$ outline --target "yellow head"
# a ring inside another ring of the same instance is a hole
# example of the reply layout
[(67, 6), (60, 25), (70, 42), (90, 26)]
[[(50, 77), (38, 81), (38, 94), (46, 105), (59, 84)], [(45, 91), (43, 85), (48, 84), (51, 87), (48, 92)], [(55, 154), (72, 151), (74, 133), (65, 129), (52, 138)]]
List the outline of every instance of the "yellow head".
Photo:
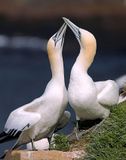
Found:
[(80, 53), (84, 53), (83, 54), (81, 58), (81, 60), (82, 60), (84, 56), (84, 58), (86, 62), (85, 62), (87, 66), (86, 67), (88, 68), (90, 66), (94, 59), (94, 57), (96, 53), (96, 40), (93, 34), (88, 31), (81, 28), (80, 28), (73, 23), (68, 19), (67, 18), (63, 18), (65, 22), (70, 28), (73, 32), (80, 45)]
[(62, 51), (64, 42), (65, 34), (67, 26), (65, 23), (61, 26), (61, 27), (49, 40), (47, 46), (48, 55), (51, 67), (53, 73), (54, 75), (57, 71), (58, 73), (59, 63), (62, 64)]
[(65, 23), (61, 26), (61, 27), (49, 40), (47, 45), (47, 49), (49, 57), (55, 57), (57, 53), (58, 54), (62, 53), (62, 51), (64, 42), (65, 34), (67, 26)]

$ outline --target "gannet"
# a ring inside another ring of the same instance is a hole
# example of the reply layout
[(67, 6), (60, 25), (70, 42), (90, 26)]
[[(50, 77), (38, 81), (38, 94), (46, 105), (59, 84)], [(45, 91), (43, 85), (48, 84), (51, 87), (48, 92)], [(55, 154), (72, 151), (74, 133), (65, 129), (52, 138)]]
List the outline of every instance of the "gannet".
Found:
[[(68, 88), (68, 96), (69, 102), (76, 114), (76, 118), (77, 122), (79, 121), (90, 120), (101, 119), (101, 120), (109, 116), (110, 111), (109, 107), (104, 107), (106, 106), (110, 106), (116, 104), (117, 104), (119, 97), (119, 88), (115, 81), (110, 80), (98, 82), (94, 82), (92, 78), (88, 75), (88, 70), (92, 63), (94, 59), (96, 52), (96, 40), (93, 34), (88, 31), (84, 29), (80, 28), (74, 24), (68, 19), (67, 18), (63, 18), (65, 22), (70, 28), (73, 32), (80, 45), (80, 52), (76, 59), (76, 60), (71, 70), (69, 83)], [(78, 127), (78, 122), (77, 125)]]
[(16, 142), (16, 144), (11, 149), (15, 149), (22, 145), (27, 143), (32, 142), (32, 149), (35, 149), (34, 144), (33, 142), (49, 136), (53, 133), (58, 122), (58, 121), (63, 114), (68, 102), (67, 93), (64, 80), (64, 68), (63, 64), (62, 51), (64, 42), (65, 32), (67, 27), (68, 26), (64, 23), (60, 29), (49, 39), (47, 46), (48, 56), (51, 68), (52, 75), (51, 79), (47, 85), (43, 95), (29, 103), (11, 112), (8, 118), (3, 131), (0, 135), (0, 143), (19, 137)]
[[(71, 115), (72, 114), (68, 111), (65, 111), (64, 113), (59, 120), (56, 128), (55, 129), (54, 133), (52, 137), (55, 137), (55, 133), (66, 126), (68, 123), (70, 119)], [(44, 138), (40, 140), (34, 142), (34, 145), (37, 150), (48, 150), (49, 148), (49, 142), (47, 138)], [(26, 146), (26, 147), (28, 150), (32, 150), (32, 144), (30, 143), (29, 142)], [(51, 139), (51, 143), (53, 143), (53, 139), (55, 138)]]

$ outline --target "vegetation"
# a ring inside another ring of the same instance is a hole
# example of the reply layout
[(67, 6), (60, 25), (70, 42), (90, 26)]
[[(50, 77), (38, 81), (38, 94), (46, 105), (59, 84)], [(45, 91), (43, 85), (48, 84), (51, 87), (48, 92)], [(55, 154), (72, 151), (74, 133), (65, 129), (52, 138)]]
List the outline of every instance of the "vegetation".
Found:
[(126, 102), (124, 102), (120, 104), (113, 107), (110, 115), (99, 128), (98, 128), (93, 132), (87, 134), (89, 135), (85, 135), (78, 141), (73, 141), (70, 145), (68, 138), (64, 135), (56, 135), (54, 138), (54, 142), (53, 149), (65, 151), (71, 150), (69, 151), (78, 150), (82, 150), (86, 151), (86, 157), (82, 158), (85, 160), (126, 160)]
[(114, 106), (111, 113), (110, 117), (105, 121), (101, 127), (100, 127), (88, 137), (89, 141), (89, 143), (86, 148), (87, 156), (87, 157), (83, 159), (88, 160), (126, 160), (126, 102), (122, 103), (117, 106)]
[(54, 137), (53, 143), (51, 148), (57, 150), (64, 151), (68, 151), (70, 147), (70, 145), (67, 137), (65, 136), (67, 135), (60, 134), (56, 134)]

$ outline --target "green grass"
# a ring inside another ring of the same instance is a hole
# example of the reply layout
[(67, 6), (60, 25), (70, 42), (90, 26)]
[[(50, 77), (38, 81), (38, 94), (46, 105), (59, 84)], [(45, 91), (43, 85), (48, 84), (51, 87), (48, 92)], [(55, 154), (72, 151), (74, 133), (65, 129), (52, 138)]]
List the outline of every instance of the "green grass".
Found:
[(88, 160), (126, 160), (126, 102), (122, 103), (117, 106), (114, 106), (111, 112), (111, 114), (109, 118), (105, 121), (101, 127), (100, 127), (87, 138), (91, 139), (89, 141), (89, 143), (86, 148), (87, 153), (87, 157), (83, 159)]
[(65, 151), (69, 151), (70, 145), (67, 137), (65, 136), (67, 135), (62, 134), (58, 134), (54, 136), (53, 144), (52, 145), (52, 149), (56, 150)]

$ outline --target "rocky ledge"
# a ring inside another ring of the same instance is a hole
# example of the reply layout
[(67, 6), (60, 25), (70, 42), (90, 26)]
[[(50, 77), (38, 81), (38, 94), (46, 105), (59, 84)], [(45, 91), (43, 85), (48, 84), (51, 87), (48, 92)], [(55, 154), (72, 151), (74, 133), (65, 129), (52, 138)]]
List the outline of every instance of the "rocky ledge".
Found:
[(15, 150), (11, 152), (8, 152), (4, 160), (73, 160), (82, 159), (84, 157), (85, 153), (84, 151), (79, 151), (65, 152), (53, 150), (49, 151), (35, 151), (19, 150)]

